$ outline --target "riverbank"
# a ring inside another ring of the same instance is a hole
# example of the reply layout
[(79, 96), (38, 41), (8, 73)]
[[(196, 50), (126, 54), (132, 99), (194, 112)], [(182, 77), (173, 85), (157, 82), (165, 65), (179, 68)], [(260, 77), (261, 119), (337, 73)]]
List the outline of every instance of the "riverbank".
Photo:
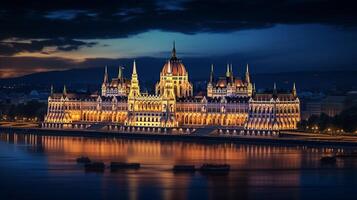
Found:
[(323, 137), (316, 135), (306, 136), (306, 134), (298, 135), (287, 132), (281, 132), (279, 137), (259, 136), (243, 136), (221, 135), (213, 135), (209, 134), (205, 135), (187, 134), (150, 133), (130, 133), (98, 130), (89, 130), (67, 129), (47, 129), (32, 127), (27, 128), (19, 127), (7, 127), (1, 126), (0, 131), (5, 131), (9, 133), (17, 133), (41, 135), (58, 136), (67, 136), (105, 138), (119, 138), (155, 140), (181, 141), (204, 142), (212, 142), (227, 143), (225, 142), (238, 143), (265, 144), (282, 145), (320, 146), (331, 147), (357, 148), (357, 137), (353, 136), (349, 137), (339, 136), (341, 137)]

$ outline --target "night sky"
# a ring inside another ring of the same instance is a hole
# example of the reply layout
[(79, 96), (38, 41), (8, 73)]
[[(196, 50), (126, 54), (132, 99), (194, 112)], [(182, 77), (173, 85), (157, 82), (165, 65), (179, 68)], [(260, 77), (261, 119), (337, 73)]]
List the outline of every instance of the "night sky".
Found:
[[(211, 59), (220, 63), (231, 62), (238, 66), (248, 63), (255, 68), (254, 72), (276, 72), (316, 70), (355, 70), (357, 62), (357, 8), (352, 0), (238, 0), (234, 1), (154, 0), (137, 1), (133, 0), (108, 1), (100, 0), (54, 0), (48, 1), (6, 0), (0, 2), (0, 78), (14, 77), (37, 72), (53, 70), (61, 70), (74, 68), (101, 67), (114, 60), (120, 62), (120, 58), (141, 58), (145, 57), (162, 58), (163, 62), (169, 57), (174, 39), (179, 57), (184, 58), (199, 58), (206, 61)], [(141, 63), (141, 67), (145, 67), (145, 63)]]

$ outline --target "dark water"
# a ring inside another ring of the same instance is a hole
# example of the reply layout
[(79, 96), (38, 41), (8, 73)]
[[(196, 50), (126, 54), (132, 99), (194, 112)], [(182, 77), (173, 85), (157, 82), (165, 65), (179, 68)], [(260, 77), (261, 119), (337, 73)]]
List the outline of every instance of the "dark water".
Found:
[[(319, 160), (321, 156), (341, 152), (352, 151), (348, 149), (318, 148), (311, 147), (255, 145), (247, 144), (180, 142), (160, 141), (135, 139), (124, 139), (104, 138), (100, 139), (76, 137), (44, 136), (0, 133), (0, 199), (59, 199), (63, 200), (76, 199), (176, 199), (319, 199), (357, 199), (357, 159), (349, 159), (339, 160), (335, 166), (321, 166)], [(86, 173), (81, 165), (77, 164), (74, 160), (81, 155), (89, 156), (92, 160), (101, 160), (107, 164), (111, 161), (140, 162), (143, 168), (137, 170), (113, 173), (107, 170), (103, 173)], [(194, 164), (198, 166), (204, 163), (227, 163), (231, 165), (232, 171), (225, 175), (208, 175), (197, 172), (192, 174), (175, 174), (170, 170), (174, 164)]]

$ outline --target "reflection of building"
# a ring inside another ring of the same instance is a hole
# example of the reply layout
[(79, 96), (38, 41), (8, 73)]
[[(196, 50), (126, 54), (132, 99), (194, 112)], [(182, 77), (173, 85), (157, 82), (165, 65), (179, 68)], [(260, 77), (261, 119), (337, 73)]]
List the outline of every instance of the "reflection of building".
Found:
[(105, 72), (101, 95), (82, 96), (77, 94), (67, 93), (65, 87), (63, 93), (51, 93), (48, 99), (48, 112), (44, 122), (44, 127), (72, 127), (76, 128), (92, 126), (97, 123), (131, 126), (148, 127), (168, 127), (193, 126), (197, 127), (210, 126), (239, 127), (254, 130), (272, 130), (295, 129), (300, 117), (300, 109), (299, 100), (296, 94), (295, 84), (291, 93), (278, 93), (275, 87), (273, 93), (265, 94), (257, 94), (252, 84), (247, 66), (244, 80), (234, 77), (231, 65), (227, 67), (226, 77), (215, 79), (212, 66), (210, 80), (207, 87), (208, 96), (193, 96), (193, 88), (188, 79), (188, 73), (184, 65), (176, 56), (176, 50), (174, 46), (172, 56), (165, 64), (160, 74), (160, 80), (156, 85), (156, 95), (141, 94), (136, 64), (134, 60), (131, 81), (124, 79), (120, 67), (118, 78), (109, 83), (107, 68)]

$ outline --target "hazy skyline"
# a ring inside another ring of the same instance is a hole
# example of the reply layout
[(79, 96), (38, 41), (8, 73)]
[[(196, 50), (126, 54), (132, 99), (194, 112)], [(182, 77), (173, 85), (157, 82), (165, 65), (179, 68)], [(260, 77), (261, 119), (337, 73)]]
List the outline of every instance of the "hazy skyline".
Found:
[[(305, 0), (239, 1), (193, 1), (189, 0), (173, 1), (91, 1), (70, 1), (56, 0), (49, 3), (21, 1), (4, 1), (0, 10), (0, 20), (2, 28), (0, 32), (0, 64), (1, 78), (19, 76), (41, 71), (58, 70), (75, 68), (100, 67), (122, 58), (130, 58), (151, 57), (167, 59), (174, 40), (176, 41), (178, 55), (182, 58), (194, 57), (220, 63), (231, 62), (237, 66), (247, 62), (254, 66), (257, 72), (274, 72), (316, 70), (355, 70), (357, 62), (355, 56), (357, 45), (356, 13), (353, 1), (321, 0), (309, 1)], [(145, 68), (145, 63), (140, 64)]]

